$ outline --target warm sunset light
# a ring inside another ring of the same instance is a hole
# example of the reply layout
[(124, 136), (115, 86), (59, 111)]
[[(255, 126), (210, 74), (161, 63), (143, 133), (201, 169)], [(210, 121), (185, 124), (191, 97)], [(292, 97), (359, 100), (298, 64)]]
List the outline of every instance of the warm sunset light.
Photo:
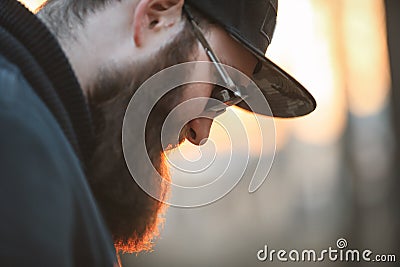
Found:
[[(281, 122), (288, 125), (286, 131), (291, 131), (299, 138), (304, 141), (317, 144), (323, 144), (333, 142), (343, 135), (348, 109), (356, 115), (365, 116), (375, 113), (383, 107), (389, 87), (389, 69), (384, 10), (383, 0), (331, 1), (287, 1), (281, 0), (280, 4), (277, 28), (272, 44), (267, 54), (271, 58), (299, 80), (315, 97), (319, 106), (313, 114), (303, 119)], [(278, 130), (278, 136), (283, 132)]]
[[(335, 1), (330, 2), (323, 6), (316, 5), (314, 1), (281, 1), (277, 27), (273, 42), (267, 55), (298, 79), (315, 97), (318, 104), (317, 111), (303, 119), (297, 119), (284, 122), (291, 125), (293, 133), (299, 138), (305, 141), (318, 144), (331, 142), (337, 139), (343, 131), (346, 120), (346, 110), (343, 78), (341, 77), (340, 64), (339, 60), (340, 56), (335, 40)], [(332, 6), (329, 10), (326, 6)]]
[(343, 1), (344, 6), (343, 11), (343, 41), (346, 48), (346, 76), (350, 108), (353, 113), (360, 116), (366, 116), (375, 113), (381, 109), (387, 97), (390, 87), (390, 80), (388, 56), (385, 15), (384, 1), (377, 1), (353, 0), (351, 1)]
[(32, 11), (35, 11), (40, 5), (46, 1), (47, 0), (17, 0), (20, 2), (25, 4), (27, 8), (28, 8)]

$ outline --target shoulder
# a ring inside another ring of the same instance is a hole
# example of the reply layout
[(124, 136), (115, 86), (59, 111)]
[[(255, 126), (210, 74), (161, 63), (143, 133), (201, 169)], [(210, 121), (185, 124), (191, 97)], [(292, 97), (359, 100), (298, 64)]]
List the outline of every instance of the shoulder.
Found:
[(14, 104), (17, 97), (17, 94), (21, 91), (21, 87), (26, 87), (27, 85), (26, 81), (22, 76), (17, 66), (14, 65), (9, 62), (0, 54), (0, 95), (1, 111), (9, 107)]
[[(88, 262), (88, 266), (100, 259), (104, 262), (112, 261), (114, 252), (111, 238), (107, 230), (93, 198), (80, 163), (72, 148), (54, 117), (46, 106), (36, 94), (17, 67), (6, 60), (0, 55), (0, 168), (2, 172), (0, 179), (0, 212), (3, 219), (0, 223), (0, 235), (2, 239), (0, 243), (7, 242), (7, 248), (0, 253), (9, 256), (18, 255), (20, 251), (37, 251), (30, 256), (29, 252), (23, 260), (30, 261), (40, 264), (48, 259), (53, 259), (57, 262), (73, 260)], [(15, 236), (22, 236), (24, 240), (17, 240)]]
[[(64, 172), (76, 175), (82, 175), (82, 171), (79, 162), (56, 120), (44, 103), (36, 94), (17, 67), (6, 60), (0, 54), (0, 122), (3, 128), (0, 134), (0, 141), (3, 147), (3, 151), (7, 150), (8, 158), (13, 159), (19, 158), (19, 163), (21, 159), (27, 159), (25, 163), (31, 168), (47, 167), (46, 169), (60, 172), (59, 177)], [(68, 168), (63, 168), (63, 166), (68, 166)]]

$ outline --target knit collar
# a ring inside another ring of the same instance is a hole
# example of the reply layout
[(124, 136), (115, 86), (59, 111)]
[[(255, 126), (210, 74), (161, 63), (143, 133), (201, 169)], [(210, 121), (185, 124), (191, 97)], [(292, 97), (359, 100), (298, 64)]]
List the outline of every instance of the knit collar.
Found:
[(23, 45), (42, 69), (45, 75), (51, 83), (53, 88), (60, 99), (63, 106), (71, 122), (74, 133), (77, 139), (78, 149), (84, 161), (88, 160), (92, 151), (93, 137), (94, 133), (90, 111), (82, 90), (69, 62), (57, 40), (42, 22), (32, 13), (21, 4), (15, 0), (0, 0), (0, 26), (10, 33), (16, 39)]

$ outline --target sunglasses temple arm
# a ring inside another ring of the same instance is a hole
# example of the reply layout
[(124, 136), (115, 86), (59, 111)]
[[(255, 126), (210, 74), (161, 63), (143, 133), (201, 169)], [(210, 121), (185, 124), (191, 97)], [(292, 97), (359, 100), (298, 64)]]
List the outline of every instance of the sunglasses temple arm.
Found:
[(232, 89), (236, 94), (237, 92), (237, 88), (235, 84), (230, 77), (226, 72), (226, 70), (225, 70), (216, 56), (211, 50), (205, 47), (205, 50), (209, 58), (211, 59), (224, 81), (224, 83), (226, 83), (228, 88)]
[(223, 67), (216, 55), (212, 50), (209, 44), (205, 38), (199, 26), (194, 19), (190, 11), (186, 8), (185, 11), (188, 16), (189, 20), (190, 21), (199, 40), (206, 52), (208, 57), (209, 57), (217, 69), (220, 75), (226, 84), (228, 88), (232, 90), (236, 96), (241, 97), (242, 95), (241, 91), (238, 89), (236, 85)]

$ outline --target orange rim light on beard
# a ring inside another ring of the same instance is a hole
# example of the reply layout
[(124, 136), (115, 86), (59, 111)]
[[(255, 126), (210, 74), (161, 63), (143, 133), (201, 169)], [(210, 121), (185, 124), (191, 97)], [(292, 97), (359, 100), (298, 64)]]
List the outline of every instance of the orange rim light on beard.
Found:
[(162, 152), (160, 158), (161, 162), (160, 166), (163, 166), (160, 170), (160, 174), (163, 179), (167, 181), (167, 183), (162, 183), (160, 190), (160, 196), (164, 201), (161, 202), (155, 199), (153, 200), (157, 202), (157, 215), (155, 219), (154, 217), (154, 222), (146, 227), (146, 230), (144, 235), (140, 237), (135, 233), (126, 241), (121, 241), (113, 242), (117, 253), (128, 254), (144, 252), (151, 252), (154, 245), (154, 242), (160, 235), (161, 230), (164, 228), (165, 220), (165, 215), (169, 205), (165, 203), (167, 202), (166, 199), (168, 199), (170, 194), (169, 186), (168, 186), (171, 182), (171, 177), (168, 169), (166, 164), (167, 162), (165, 152)]

